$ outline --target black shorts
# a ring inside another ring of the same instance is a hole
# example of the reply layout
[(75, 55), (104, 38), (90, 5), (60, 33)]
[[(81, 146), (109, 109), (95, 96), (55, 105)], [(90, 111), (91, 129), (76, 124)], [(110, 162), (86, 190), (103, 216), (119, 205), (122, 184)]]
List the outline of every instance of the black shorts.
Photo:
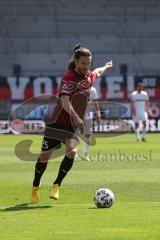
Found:
[(74, 139), (78, 141), (79, 143), (79, 133), (78, 129), (75, 129), (71, 126), (67, 126), (60, 124), (54, 123), (50, 123), (52, 124), (47, 124), (46, 127), (43, 140), (42, 143), (42, 151), (47, 151), (52, 149), (56, 149), (60, 148), (62, 143), (65, 143), (65, 140), (68, 139)]

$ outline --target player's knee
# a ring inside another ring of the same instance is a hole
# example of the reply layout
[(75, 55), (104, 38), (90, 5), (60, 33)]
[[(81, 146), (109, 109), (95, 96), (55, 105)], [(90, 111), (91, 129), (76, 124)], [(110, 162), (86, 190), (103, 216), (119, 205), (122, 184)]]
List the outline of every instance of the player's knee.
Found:
[(66, 156), (69, 158), (74, 158), (76, 154), (76, 150), (72, 149), (70, 151), (69, 149), (66, 153)]
[(143, 127), (147, 128), (146, 127), (146, 122), (143, 122)]
[(49, 159), (51, 155), (52, 154), (48, 151), (42, 151), (39, 157), (39, 161), (42, 162), (48, 162)]

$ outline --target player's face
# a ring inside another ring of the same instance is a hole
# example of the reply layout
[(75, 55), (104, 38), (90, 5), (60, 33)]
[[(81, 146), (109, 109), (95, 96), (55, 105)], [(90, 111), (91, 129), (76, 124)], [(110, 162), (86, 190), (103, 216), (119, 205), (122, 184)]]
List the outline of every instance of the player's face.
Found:
[(91, 56), (82, 56), (77, 60), (75, 60), (76, 69), (75, 70), (81, 75), (85, 75), (85, 74), (89, 69), (91, 62)]
[(140, 92), (144, 90), (144, 89), (143, 85), (139, 85), (137, 88), (138, 92)]

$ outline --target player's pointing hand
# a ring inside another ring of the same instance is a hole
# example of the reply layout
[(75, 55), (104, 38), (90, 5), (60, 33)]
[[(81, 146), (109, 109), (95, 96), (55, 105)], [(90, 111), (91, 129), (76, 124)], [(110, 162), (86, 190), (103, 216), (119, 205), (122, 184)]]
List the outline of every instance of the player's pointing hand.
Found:
[(111, 69), (112, 69), (113, 65), (113, 63), (111, 59), (110, 61), (106, 62), (106, 65), (108, 70)]

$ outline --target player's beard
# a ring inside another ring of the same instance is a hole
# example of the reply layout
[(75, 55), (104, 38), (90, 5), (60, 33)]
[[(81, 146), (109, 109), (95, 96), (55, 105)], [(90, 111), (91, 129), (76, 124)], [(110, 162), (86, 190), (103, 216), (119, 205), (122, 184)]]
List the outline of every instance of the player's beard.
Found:
[(77, 68), (77, 71), (80, 76), (85, 76), (85, 75), (88, 70), (84, 70), (80, 68)]

